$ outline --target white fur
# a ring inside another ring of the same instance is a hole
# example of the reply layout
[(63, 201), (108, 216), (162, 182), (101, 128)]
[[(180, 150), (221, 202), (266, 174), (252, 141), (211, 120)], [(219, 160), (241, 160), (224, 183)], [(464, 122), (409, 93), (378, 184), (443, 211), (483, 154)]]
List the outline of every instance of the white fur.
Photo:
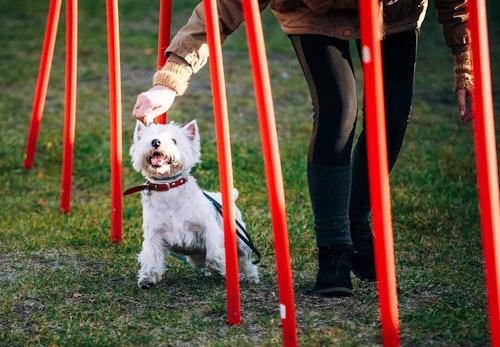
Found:
[[(167, 125), (152, 124), (146, 127), (138, 121), (134, 134), (134, 142), (130, 149), (133, 167), (152, 183), (168, 183), (184, 177), (188, 178), (187, 183), (166, 191), (152, 191), (142, 196), (144, 241), (138, 259), (141, 265), (138, 275), (138, 285), (142, 288), (148, 288), (160, 281), (165, 270), (165, 259), (170, 252), (185, 256), (193, 266), (207, 268), (212, 272), (225, 276), (225, 257), (222, 219), (212, 203), (203, 194), (190, 172), (191, 168), (200, 161), (200, 140), (197, 124), (195, 120), (185, 126), (181, 127), (172, 122)], [(259, 281), (257, 267), (251, 263), (251, 249), (238, 238), (238, 263), (240, 280), (256, 283)], [(220, 203), (221, 203), (221, 193), (207, 193)], [(236, 219), (244, 226), (240, 210), (236, 208)], [(234, 189), (234, 200), (238, 194)]]

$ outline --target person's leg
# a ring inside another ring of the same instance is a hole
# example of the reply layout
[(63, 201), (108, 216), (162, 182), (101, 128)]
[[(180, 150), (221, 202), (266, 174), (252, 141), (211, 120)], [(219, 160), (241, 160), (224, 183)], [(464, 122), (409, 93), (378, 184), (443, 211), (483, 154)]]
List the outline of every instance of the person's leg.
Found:
[[(414, 30), (387, 36), (382, 42), (382, 50), (386, 119), (387, 142), (389, 171), (393, 168), (401, 149), (411, 110), (418, 33)], [(375, 280), (375, 271), (373, 255), (373, 247), (372, 234), (369, 222), (370, 206), (365, 129), (364, 126), (352, 155), (352, 185), (349, 214), (351, 225), (351, 235), (356, 250), (353, 256), (353, 272), (360, 279), (371, 281)]]
[(349, 49), (349, 42), (318, 35), (292, 35), (291, 39), (298, 57), (310, 90), (314, 112), (313, 129), (308, 151), (307, 176), (310, 196), (314, 217), (314, 227), (319, 255), (319, 269), (314, 291), (328, 295), (352, 295), (352, 284), (350, 280), (352, 244), (349, 228), (349, 219), (348, 215), (351, 175), (350, 159), (356, 119), (357, 107), (356, 86)]

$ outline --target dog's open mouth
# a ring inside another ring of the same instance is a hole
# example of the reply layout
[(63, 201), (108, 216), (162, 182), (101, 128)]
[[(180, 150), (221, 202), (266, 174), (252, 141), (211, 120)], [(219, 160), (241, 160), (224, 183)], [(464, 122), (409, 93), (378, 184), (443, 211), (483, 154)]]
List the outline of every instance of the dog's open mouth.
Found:
[(153, 151), (155, 152), (152, 152), (148, 159), (148, 161), (150, 164), (152, 166), (156, 168), (160, 167), (167, 163), (167, 159), (162, 153), (158, 151)]

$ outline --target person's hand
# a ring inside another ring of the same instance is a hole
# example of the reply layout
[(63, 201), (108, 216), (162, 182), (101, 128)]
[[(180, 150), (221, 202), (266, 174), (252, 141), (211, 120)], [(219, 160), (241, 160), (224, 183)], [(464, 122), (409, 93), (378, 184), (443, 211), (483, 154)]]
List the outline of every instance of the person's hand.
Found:
[(458, 105), (460, 117), (460, 118), (463, 124), (467, 123), (472, 120), (473, 116), (472, 108), (468, 108), (468, 103), (469, 91), (466, 89), (458, 89), (457, 91)]
[(147, 91), (138, 95), (136, 101), (132, 114), (133, 117), (147, 125), (153, 122), (155, 118), (165, 113), (170, 108), (174, 101), (176, 94), (174, 90), (168, 87), (160, 85), (156, 85)]
[(459, 113), (462, 123), (468, 123), (473, 117), (472, 110), (468, 106), (468, 99), (474, 84), (473, 82), (472, 67), (472, 55), (470, 50), (465, 50), (454, 55), (455, 65), (455, 89), (457, 93)]

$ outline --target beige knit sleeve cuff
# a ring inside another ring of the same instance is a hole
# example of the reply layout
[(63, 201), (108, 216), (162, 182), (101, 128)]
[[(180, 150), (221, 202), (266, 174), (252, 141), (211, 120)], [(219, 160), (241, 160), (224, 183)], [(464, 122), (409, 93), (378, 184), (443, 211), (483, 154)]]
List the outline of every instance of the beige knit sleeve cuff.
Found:
[(472, 58), (470, 49), (454, 55), (455, 61), (455, 90), (464, 89), (470, 90), (473, 86), (472, 63)]
[(153, 80), (153, 86), (162, 85), (170, 88), (176, 91), (177, 95), (182, 95), (186, 90), (188, 86), (190, 77), (193, 72), (191, 67), (181, 58), (171, 53), (165, 65), (162, 69), (157, 71), (154, 75)]

